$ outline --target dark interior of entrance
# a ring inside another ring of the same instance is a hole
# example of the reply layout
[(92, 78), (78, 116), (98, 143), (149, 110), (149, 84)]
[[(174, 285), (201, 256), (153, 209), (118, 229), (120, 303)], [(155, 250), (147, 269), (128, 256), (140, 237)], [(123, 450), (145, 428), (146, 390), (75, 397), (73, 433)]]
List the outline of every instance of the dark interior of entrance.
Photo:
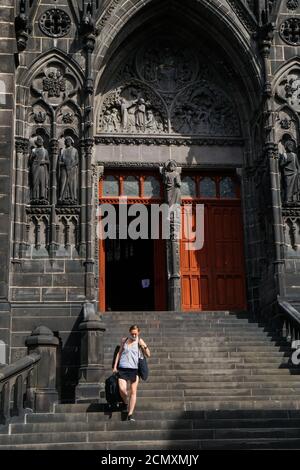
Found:
[(129, 240), (114, 240), (106, 239), (106, 254), (106, 309), (113, 311), (145, 311), (154, 310), (154, 263), (153, 240)]

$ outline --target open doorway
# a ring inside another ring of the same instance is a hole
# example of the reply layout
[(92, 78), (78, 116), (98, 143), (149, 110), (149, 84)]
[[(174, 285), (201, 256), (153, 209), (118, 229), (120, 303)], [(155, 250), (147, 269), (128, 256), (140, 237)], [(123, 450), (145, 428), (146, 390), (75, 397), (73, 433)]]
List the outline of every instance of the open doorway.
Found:
[(154, 283), (154, 253), (153, 240), (111, 240), (107, 239), (105, 243), (106, 261), (106, 309), (110, 311), (146, 311), (155, 309)]

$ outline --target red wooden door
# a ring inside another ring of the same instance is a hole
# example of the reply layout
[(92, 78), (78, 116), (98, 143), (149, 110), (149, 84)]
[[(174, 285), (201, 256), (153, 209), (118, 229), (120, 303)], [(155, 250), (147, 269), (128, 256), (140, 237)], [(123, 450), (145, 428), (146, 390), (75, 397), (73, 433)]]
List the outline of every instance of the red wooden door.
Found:
[[(241, 205), (238, 190), (235, 198), (221, 198), (219, 188), (214, 198), (201, 201), (200, 194), (190, 202), (204, 204), (204, 244), (202, 249), (197, 251), (188, 250), (189, 239), (182, 237), (180, 254), (181, 262), (182, 309), (186, 311), (193, 310), (233, 310), (244, 309), (246, 305), (245, 272), (244, 266), (243, 237)], [(192, 224), (195, 228), (195, 211), (194, 207), (189, 216), (192, 220)], [(187, 219), (183, 218), (182, 224), (187, 223)], [(218, 177), (218, 185), (222, 178)]]

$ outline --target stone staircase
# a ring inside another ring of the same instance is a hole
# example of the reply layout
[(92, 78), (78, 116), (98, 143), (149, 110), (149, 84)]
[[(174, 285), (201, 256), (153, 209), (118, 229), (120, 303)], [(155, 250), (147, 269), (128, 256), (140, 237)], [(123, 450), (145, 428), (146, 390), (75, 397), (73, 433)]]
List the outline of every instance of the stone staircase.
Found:
[(52, 414), (26, 414), (25, 423), (14, 423), (2, 428), (0, 436), (0, 449), (75, 449), (114, 450), (227, 449), (300, 448), (300, 383), (299, 370), (290, 366), (290, 344), (250, 319), (248, 313), (210, 312), (200, 313), (142, 312), (106, 313), (104, 319), (107, 329), (105, 337), (105, 356), (106, 376), (110, 376), (113, 352), (121, 337), (127, 334), (129, 326), (138, 323), (142, 329), (142, 336), (151, 349), (150, 376), (147, 382), (141, 382), (138, 391), (138, 400), (135, 414), (136, 422), (127, 422), (125, 414), (117, 410), (111, 411), (103, 404), (58, 404)]

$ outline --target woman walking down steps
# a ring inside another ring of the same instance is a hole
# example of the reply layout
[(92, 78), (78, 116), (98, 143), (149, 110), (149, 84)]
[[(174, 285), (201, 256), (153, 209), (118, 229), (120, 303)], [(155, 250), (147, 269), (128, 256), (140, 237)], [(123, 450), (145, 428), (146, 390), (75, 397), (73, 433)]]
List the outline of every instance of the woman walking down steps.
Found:
[(125, 338), (122, 338), (120, 349), (116, 357), (113, 369), (113, 373), (119, 372), (118, 382), (121, 396), (124, 403), (127, 404), (128, 395), (127, 388), (127, 382), (130, 382), (130, 395), (128, 405), (128, 421), (134, 421), (133, 414), (136, 404), (138, 383), (139, 385), (138, 365), (139, 359), (143, 353), (148, 359), (150, 356), (150, 351), (143, 339), (139, 337), (141, 331), (138, 325), (132, 325), (129, 330), (129, 337)]

